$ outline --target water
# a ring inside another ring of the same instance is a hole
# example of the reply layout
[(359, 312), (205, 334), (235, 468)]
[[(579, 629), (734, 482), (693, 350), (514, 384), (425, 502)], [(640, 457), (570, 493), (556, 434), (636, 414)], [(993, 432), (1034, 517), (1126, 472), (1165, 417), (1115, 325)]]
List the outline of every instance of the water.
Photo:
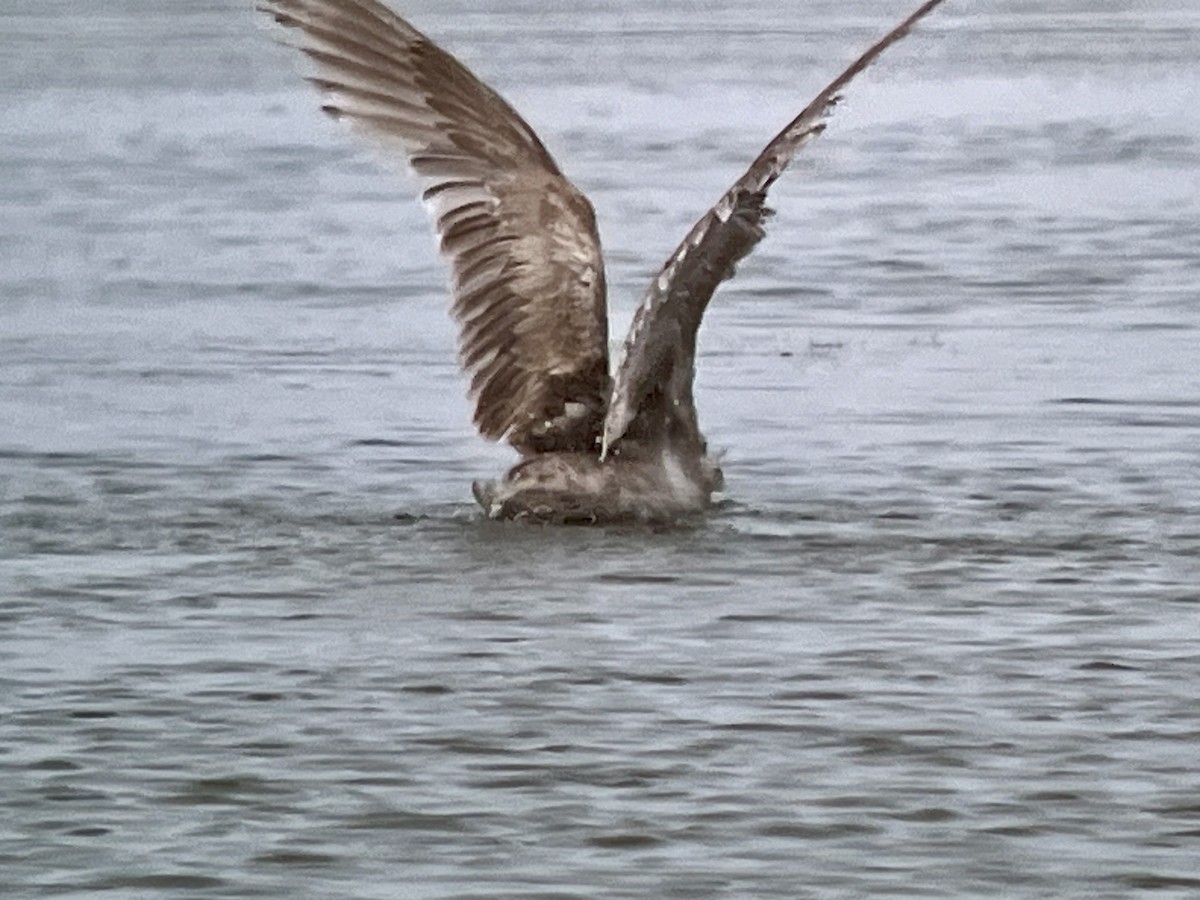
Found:
[[(512, 459), (473, 435), (445, 307), (445, 275), (410, 187), (319, 113), (289, 57), (242, 2), (211, 0), (176, 10), (150, 0), (50, 1), (0, 17), (0, 705), (0, 882), (5, 897), (449, 897), (1193, 896), (1200, 887), (1200, 705), (1200, 365), (1200, 118), (1195, 109), (1200, 13), (1191, 2), (950, 3), (853, 88), (829, 131), (776, 187), (773, 232), (714, 303), (701, 337), (698, 403), (711, 444), (726, 449), (727, 501), (688, 530), (531, 529), (480, 522), (467, 487)], [(913, 4), (757, 1), (698, 10), (693, 3), (412, 2), (404, 10), (507, 93), (599, 209), (618, 337), (650, 275), (693, 220), (829, 76)]]

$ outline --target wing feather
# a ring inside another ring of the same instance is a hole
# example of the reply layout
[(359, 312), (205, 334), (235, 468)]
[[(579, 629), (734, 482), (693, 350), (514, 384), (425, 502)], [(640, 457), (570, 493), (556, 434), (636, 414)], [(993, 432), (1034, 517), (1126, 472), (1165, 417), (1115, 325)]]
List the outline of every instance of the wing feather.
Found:
[(719, 283), (733, 275), (736, 263), (750, 253), (765, 233), (764, 224), (770, 212), (765, 205), (767, 189), (782, 175), (796, 153), (825, 129), (825, 121), (840, 99), (843, 88), (945, 0), (930, 0), (868, 49), (824, 89), (771, 140), (746, 171), (689, 232), (651, 284), (635, 316), (625, 342), (624, 355), (613, 382), (602, 435), (601, 457), (641, 419), (637, 434), (658, 433), (671, 428), (684, 429), (683, 436), (701, 444), (691, 393), (696, 333), (704, 311)]
[(469, 375), (477, 427), (486, 438), (507, 440), (522, 451), (593, 448), (598, 437), (608, 390), (607, 319), (602, 257), (592, 207), (562, 173), (538, 137), (511, 106), (452, 57), (377, 0), (260, 0), (257, 7), (281, 24), (318, 71), (309, 79), (324, 95), (323, 109), (382, 145), (400, 153), (425, 186), (422, 197), (434, 221), (441, 250), (452, 269), (452, 312), (459, 324), (460, 363)]

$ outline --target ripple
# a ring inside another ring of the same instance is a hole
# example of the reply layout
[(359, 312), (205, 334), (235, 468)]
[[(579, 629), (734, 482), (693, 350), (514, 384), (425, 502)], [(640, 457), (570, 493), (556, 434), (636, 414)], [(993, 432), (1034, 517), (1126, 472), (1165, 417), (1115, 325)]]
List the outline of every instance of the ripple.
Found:
[[(446, 304), (446, 281), (412, 190), (313, 119), (313, 105), (249, 19), (203, 3), (169, 15), (114, 0), (100, 25), (83, 0), (61, 0), (0, 28), (5, 134), (0, 294), (0, 572), (0, 754), (5, 882), (13, 896), (164, 894), (215, 897), (502, 897), (1087, 896), (1194, 893), (1200, 613), (1196, 255), (1195, 13), (1163, 0), (1109, 13), (1075, 0), (1018, 14), (950, 9), (864, 82), (771, 197), (779, 212), (763, 245), (713, 301), (700, 336), (697, 396), (709, 444), (724, 451), (728, 495), (709, 516), (675, 529), (511, 529), (479, 519), (468, 485), (510, 466), (514, 456), (475, 437)], [(527, 113), (595, 204), (609, 253), (615, 343), (656, 262), (794, 108), (798, 91), (876, 31), (879, 5), (849, 0), (797, 25), (777, 0), (693, 10), (673, 0), (580, 10), (506, 2), (467, 16), (435, 9), (421, 26), (463, 51)]]

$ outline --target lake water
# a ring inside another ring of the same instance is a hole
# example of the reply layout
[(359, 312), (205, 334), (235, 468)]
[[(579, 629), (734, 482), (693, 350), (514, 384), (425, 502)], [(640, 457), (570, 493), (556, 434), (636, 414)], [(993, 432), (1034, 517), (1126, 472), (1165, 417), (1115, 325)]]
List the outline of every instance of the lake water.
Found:
[[(828, 131), (776, 186), (770, 236), (715, 300), (701, 335), (697, 400), (710, 443), (726, 452), (727, 499), (697, 526), (675, 530), (534, 528), (481, 522), (468, 488), (513, 459), (474, 435), (446, 307), (446, 276), (412, 187), (320, 113), (297, 63), (245, 1), (43, 0), (0, 8), (0, 890), (4, 897), (265, 898), (1195, 896), (1200, 889), (1200, 60), (1200, 10), (1192, 0), (949, 2), (851, 89)], [(915, 6), (915, 0), (707, 3), (408, 0), (403, 11), (513, 100), (599, 210), (618, 339), (646, 282), (692, 222), (829, 77)]]

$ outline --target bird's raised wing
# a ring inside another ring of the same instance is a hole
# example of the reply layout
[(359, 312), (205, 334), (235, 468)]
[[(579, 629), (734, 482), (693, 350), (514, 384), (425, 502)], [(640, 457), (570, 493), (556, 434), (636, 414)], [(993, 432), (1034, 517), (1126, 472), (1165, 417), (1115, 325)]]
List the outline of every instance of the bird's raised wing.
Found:
[(505, 101), (448, 54), (376, 0), (259, 0), (257, 6), (295, 34), (293, 44), (314, 62), (317, 75), (309, 79), (325, 93), (323, 110), (347, 121), (387, 149), (398, 150), (425, 186), (423, 197), (435, 221), (442, 252), (451, 262), (454, 300), (452, 310), (460, 326), (460, 363), (470, 375), (476, 425), (486, 438), (506, 439), (520, 450), (592, 449), (599, 434), (608, 392), (607, 320), (603, 262), (591, 204), (563, 175), (535, 133)]
[(930, 0), (865, 52), (821, 92), (764, 149), (747, 170), (690, 231), (651, 284), (633, 320), (625, 344), (624, 355), (614, 380), (603, 431), (602, 456), (640, 420), (636, 433), (683, 430), (676, 438), (690, 437), (701, 442), (692, 401), (692, 382), (696, 333), (707, 304), (720, 282), (732, 276), (737, 262), (749, 253), (764, 235), (764, 222), (771, 212), (764, 206), (768, 189), (781, 176), (797, 151), (825, 130), (825, 120), (841, 98), (841, 90), (892, 45), (909, 33), (915, 24), (944, 1)]

